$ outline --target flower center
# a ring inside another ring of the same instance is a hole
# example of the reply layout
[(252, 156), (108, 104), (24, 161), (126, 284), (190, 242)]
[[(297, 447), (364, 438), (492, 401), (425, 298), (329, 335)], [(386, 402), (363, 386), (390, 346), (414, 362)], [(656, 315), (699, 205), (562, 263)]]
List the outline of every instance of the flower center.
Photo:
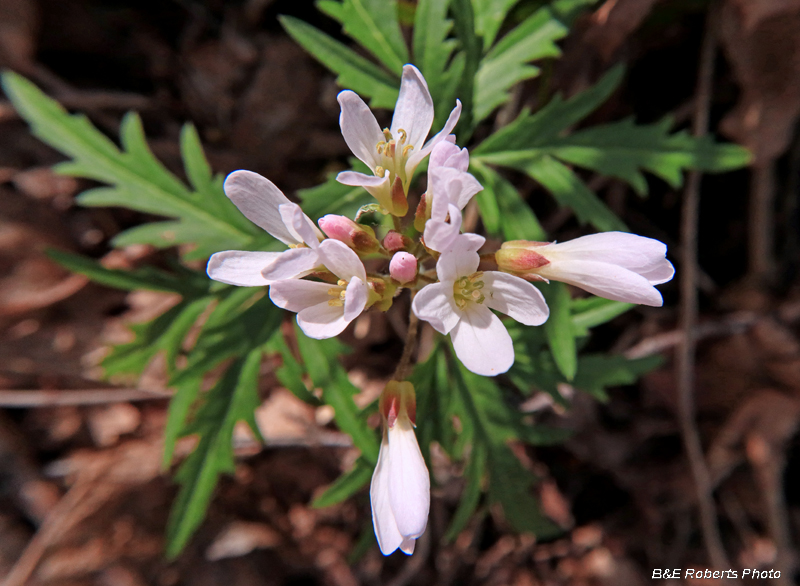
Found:
[(467, 306), (468, 302), (482, 303), (486, 300), (482, 291), (484, 284), (482, 280), (484, 272), (480, 271), (474, 273), (470, 276), (462, 277), (454, 282), (453, 289), (455, 302), (459, 309), (463, 309)]
[(407, 132), (403, 129), (398, 129), (399, 139), (396, 139), (388, 128), (383, 130), (385, 140), (377, 143), (376, 147), (377, 151), (381, 156), (381, 161), (380, 165), (376, 167), (375, 172), (377, 176), (383, 177), (387, 169), (391, 176), (390, 181), (394, 183), (394, 177), (399, 177), (405, 186), (407, 179), (405, 171), (406, 162), (414, 146), (410, 144), (406, 144), (408, 140)]
[(348, 282), (341, 279), (337, 282), (337, 286), (330, 288), (327, 293), (332, 298), (328, 300), (328, 306), (336, 306), (340, 307), (344, 306), (346, 295), (346, 289)]

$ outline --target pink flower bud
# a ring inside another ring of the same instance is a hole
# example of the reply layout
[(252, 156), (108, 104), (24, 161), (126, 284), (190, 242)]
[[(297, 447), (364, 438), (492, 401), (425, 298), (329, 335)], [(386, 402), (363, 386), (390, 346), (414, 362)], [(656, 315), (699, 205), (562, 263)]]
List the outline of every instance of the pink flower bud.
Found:
[(385, 237), (383, 243), (384, 248), (390, 252), (394, 253), (403, 250), (408, 250), (414, 243), (410, 238), (394, 230), (390, 230)]
[(397, 281), (402, 284), (407, 283), (415, 279), (417, 272), (417, 260), (412, 254), (405, 252), (397, 252), (393, 257), (390, 263), (390, 275)]
[(360, 253), (371, 253), (377, 251), (380, 246), (379, 242), (375, 236), (373, 231), (370, 227), (361, 225), (343, 216), (330, 214), (319, 219), (319, 226), (328, 237), (342, 242)]
[(501, 249), (495, 253), (495, 259), (500, 270), (515, 273), (525, 273), (542, 267), (546, 265), (550, 262), (546, 257), (528, 247), (514, 246), (521, 241), (512, 241), (512, 246), (506, 246), (507, 243), (502, 245)]

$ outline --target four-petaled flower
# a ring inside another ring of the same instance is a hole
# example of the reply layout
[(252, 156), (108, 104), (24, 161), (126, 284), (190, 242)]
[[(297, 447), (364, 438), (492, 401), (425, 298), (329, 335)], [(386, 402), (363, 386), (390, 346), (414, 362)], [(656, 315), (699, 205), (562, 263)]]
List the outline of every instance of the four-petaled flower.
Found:
[(337, 278), (335, 284), (323, 282), (303, 280), (283, 280), (273, 283), (270, 288), (270, 298), (277, 306), (297, 313), (297, 322), (305, 334), (311, 338), (322, 339), (333, 337), (342, 332), (364, 309), (368, 300), (369, 288), (365, 269), (357, 254), (345, 244), (337, 240), (325, 239), (317, 249), (321, 264)]
[(373, 176), (351, 171), (340, 172), (336, 179), (343, 184), (362, 187), (375, 197), (387, 212), (400, 216), (404, 216), (408, 208), (406, 197), (410, 181), (418, 164), (429, 154), (435, 145), (449, 135), (458, 121), (461, 110), (460, 101), (453, 109), (443, 129), (429, 141), (424, 143), (434, 119), (433, 102), (425, 80), (417, 68), (409, 64), (404, 66), (399, 94), (390, 128), (382, 130), (370, 109), (358, 95), (348, 89), (339, 93), (338, 100), (341, 108), (340, 125), (345, 141), (355, 156), (369, 167)]
[(548, 319), (549, 310), (541, 293), (536, 287), (519, 277), (496, 271), (478, 272), (480, 258), (476, 251), (483, 243), (483, 239), (474, 235), (459, 235), (451, 249), (440, 256), (436, 266), (439, 282), (425, 286), (415, 297), (412, 306), (417, 317), (428, 322), (440, 333), (450, 335), (456, 355), (468, 369), (479, 375), (494, 376), (507, 371), (514, 362), (514, 351), (511, 337), (500, 320), (491, 310), (497, 310), (525, 325), (539, 326)]
[(297, 204), (293, 203), (269, 180), (254, 172), (239, 170), (228, 175), (224, 184), (224, 192), (247, 218), (291, 248), (283, 252), (243, 251), (234, 250), (219, 252), (210, 257), (207, 267), (207, 274), (213, 279), (224, 283), (241, 286), (265, 286), (279, 280), (297, 278), (309, 274), (320, 264), (318, 249), (323, 235)]

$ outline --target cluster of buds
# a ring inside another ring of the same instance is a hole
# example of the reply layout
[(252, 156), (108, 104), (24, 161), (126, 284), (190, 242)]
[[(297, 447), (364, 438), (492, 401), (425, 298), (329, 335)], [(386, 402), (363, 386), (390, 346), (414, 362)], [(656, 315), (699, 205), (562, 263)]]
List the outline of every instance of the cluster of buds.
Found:
[[(238, 286), (270, 286), (270, 299), (278, 306), (297, 313), (297, 323), (307, 336), (320, 339), (336, 336), (368, 308), (386, 311), (403, 288), (412, 290), (412, 312), (442, 334), (450, 336), (456, 355), (470, 371), (489, 377), (505, 373), (515, 360), (512, 338), (495, 311), (526, 325), (537, 326), (545, 322), (550, 313), (542, 293), (530, 281), (562, 281), (608, 299), (660, 306), (663, 299), (654, 286), (672, 279), (674, 271), (663, 243), (637, 235), (615, 232), (596, 234), (561, 243), (513, 241), (503, 243), (494, 256), (498, 270), (479, 270), (485, 238), (475, 233), (462, 233), (462, 211), (483, 186), (469, 172), (469, 152), (458, 146), (453, 132), (462, 109), (458, 101), (442, 130), (426, 142), (434, 118), (433, 103), (424, 78), (413, 65), (405, 65), (391, 127), (382, 130), (368, 106), (353, 91), (339, 93), (341, 131), (353, 154), (369, 167), (371, 175), (346, 170), (336, 177), (343, 184), (362, 187), (374, 196), (382, 213), (394, 216), (394, 227), (381, 237), (371, 227), (342, 216), (327, 215), (319, 219), (319, 228), (268, 179), (248, 171), (234, 171), (224, 182), (225, 193), (245, 216), (289, 247), (283, 252), (227, 251), (212, 255), (207, 268), (210, 278)], [(429, 475), (414, 434), (414, 389), (409, 382), (390, 381), (380, 399), (385, 431), (371, 489), (373, 520), (381, 551), (387, 555), (398, 548), (409, 554), (426, 526), (429, 503)], [(428, 156), (427, 186), (414, 213), (410, 213), (409, 194), (416, 167)]]

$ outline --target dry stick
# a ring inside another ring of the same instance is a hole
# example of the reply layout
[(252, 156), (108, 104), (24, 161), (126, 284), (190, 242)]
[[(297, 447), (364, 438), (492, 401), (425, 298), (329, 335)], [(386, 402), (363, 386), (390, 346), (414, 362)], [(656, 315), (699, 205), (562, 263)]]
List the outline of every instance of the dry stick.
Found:
[(125, 402), (156, 400), (164, 400), (172, 398), (172, 393), (165, 391), (157, 391), (123, 388), (100, 388), (96, 389), (64, 390), (0, 390), (0, 408), (19, 408), (46, 407), (70, 405), (98, 405)]
[(752, 170), (749, 206), (748, 249), (749, 272), (751, 276), (759, 278), (768, 278), (773, 277), (775, 268), (773, 259), (775, 220), (773, 211), (775, 203), (775, 163), (772, 159), (758, 163)]
[[(710, 562), (715, 568), (724, 569), (729, 567), (719, 532), (712, 492), (713, 488), (695, 421), (694, 391), (693, 387), (696, 340), (694, 335), (697, 318), (696, 261), (699, 197), (701, 174), (694, 170), (689, 175), (685, 191), (681, 222), (682, 262), (683, 277), (681, 281), (681, 329), (686, 333), (678, 352), (678, 408), (681, 431), (695, 484), (703, 536)], [(712, 87), (716, 43), (712, 13), (709, 9), (702, 43), (698, 75), (696, 108), (693, 123), (693, 134), (698, 137), (707, 132)]]

